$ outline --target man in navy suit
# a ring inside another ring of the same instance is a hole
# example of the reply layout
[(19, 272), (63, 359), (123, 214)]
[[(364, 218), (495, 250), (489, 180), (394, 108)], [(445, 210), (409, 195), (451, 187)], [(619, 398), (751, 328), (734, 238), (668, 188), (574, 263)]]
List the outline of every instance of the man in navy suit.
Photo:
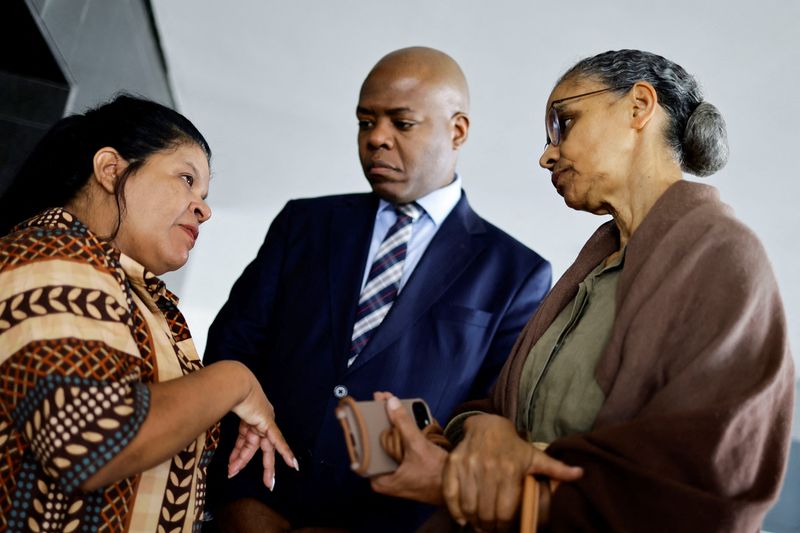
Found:
[[(433, 509), (372, 493), (368, 481), (352, 473), (334, 408), (344, 395), (370, 400), (375, 390), (390, 390), (400, 397), (424, 397), (436, 418), (446, 422), (458, 403), (487, 396), (518, 334), (550, 287), (551, 269), (547, 261), (477, 215), (468, 204), (455, 170), (458, 152), (468, 137), (468, 88), (461, 69), (447, 54), (425, 47), (394, 51), (377, 62), (362, 85), (357, 111), (359, 156), (373, 192), (290, 201), (275, 219), (255, 260), (244, 271), (209, 331), (205, 362), (229, 359), (241, 360), (256, 373), (277, 413), (277, 421), (301, 465), (297, 472), (278, 463), (275, 480), (262, 480), (259, 464), (226, 479), (226, 462), (236, 435), (236, 422), (223, 422), (222, 442), (209, 471), (209, 504), (222, 531), (263, 531), (322, 526), (364, 531), (412, 531)], [(397, 268), (374, 271), (402, 215), (398, 207), (416, 205)], [(388, 294), (381, 310), (362, 307), (374, 285), (389, 274), (398, 276), (388, 286), (373, 289)]]

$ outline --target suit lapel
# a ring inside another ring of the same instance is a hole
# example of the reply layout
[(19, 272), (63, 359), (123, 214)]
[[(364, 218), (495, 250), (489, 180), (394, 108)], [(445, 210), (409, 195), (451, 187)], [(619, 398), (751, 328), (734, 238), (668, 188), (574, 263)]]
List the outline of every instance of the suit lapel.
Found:
[(378, 201), (377, 197), (370, 195), (348, 197), (339, 205), (334, 208), (329, 223), (330, 240), (329, 257), (329, 276), (332, 334), (336, 354), (341, 354), (343, 362), (349, 353), (352, 329), (361, 288), (361, 283), (369, 249)]
[(439, 229), (386, 317), (347, 373), (357, 370), (394, 341), (439, 299), (441, 295), (483, 249), (486, 245), (483, 235), (485, 231), (481, 220), (470, 207), (463, 192), (461, 199)]

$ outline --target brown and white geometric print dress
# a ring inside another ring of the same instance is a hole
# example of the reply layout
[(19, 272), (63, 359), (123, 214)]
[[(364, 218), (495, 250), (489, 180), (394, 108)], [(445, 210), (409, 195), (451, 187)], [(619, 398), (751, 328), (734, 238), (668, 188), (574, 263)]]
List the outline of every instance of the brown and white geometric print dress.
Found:
[(149, 408), (149, 389), (144, 385), (176, 378), (202, 367), (175, 298), (155, 276), (96, 236), (67, 211), (57, 208), (43, 212), (0, 240), (0, 531), (199, 531), (205, 493), (205, 470), (218, 440), (218, 426), (214, 426), (171, 459), (151, 469), (90, 493), (82, 493), (78, 487), (129, 443), (141, 427)]

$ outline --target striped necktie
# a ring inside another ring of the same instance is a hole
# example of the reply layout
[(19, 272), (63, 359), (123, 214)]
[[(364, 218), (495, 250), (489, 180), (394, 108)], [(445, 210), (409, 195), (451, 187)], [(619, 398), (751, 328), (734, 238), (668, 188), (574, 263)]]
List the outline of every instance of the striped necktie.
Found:
[(348, 367), (352, 365), (360, 352), (364, 349), (372, 335), (389, 311), (399, 290), (408, 245), (412, 232), (413, 223), (422, 213), (422, 208), (415, 203), (396, 206), (397, 218), (379, 247), (369, 272), (366, 283), (361, 293), (352, 336), (350, 353), (347, 363)]

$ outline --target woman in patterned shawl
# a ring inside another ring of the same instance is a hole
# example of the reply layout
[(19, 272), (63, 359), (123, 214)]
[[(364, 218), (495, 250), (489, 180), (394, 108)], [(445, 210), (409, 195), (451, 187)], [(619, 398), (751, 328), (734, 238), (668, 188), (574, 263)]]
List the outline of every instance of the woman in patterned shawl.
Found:
[(0, 531), (192, 531), (200, 528), (205, 491), (205, 469), (217, 442), (217, 421), (230, 410), (241, 418), (240, 436), (229, 461), (229, 475), (235, 475), (259, 448), (264, 451), (264, 482), (272, 488), (275, 449), (295, 469), (298, 464), (275, 424), (273, 410), (254, 376), (245, 366), (229, 360), (202, 367), (175, 297), (156, 276), (183, 266), (199, 234), (199, 226), (212, 215), (205, 199), (208, 192), (210, 150), (204, 138), (185, 117), (159, 104), (124, 95), (91, 111), (62, 119), (45, 135), (0, 203), (0, 283)]

